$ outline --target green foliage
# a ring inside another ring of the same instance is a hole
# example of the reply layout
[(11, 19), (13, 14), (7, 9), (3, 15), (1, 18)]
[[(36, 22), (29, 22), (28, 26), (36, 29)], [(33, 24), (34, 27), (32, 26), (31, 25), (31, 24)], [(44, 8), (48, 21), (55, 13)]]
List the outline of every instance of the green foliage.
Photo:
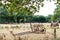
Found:
[(60, 0), (57, 0), (57, 4), (59, 4), (60, 6)]
[(7, 10), (7, 9), (2, 6), (1, 8), (0, 6), (0, 24), (1, 22), (3, 23), (7, 22), (5, 23), (12, 23), (16, 22), (14, 23), (18, 22), (16, 23), (23, 22), (27, 22), (27, 18), (29, 20), (28, 23), (30, 20), (30, 16), (34, 15), (30, 12), (25, 9), (27, 8), (21, 8), (21, 9), (18, 13), (18, 14), (13, 12), (13, 13), (10, 14)]
[(53, 19), (55, 21), (59, 20), (60, 22), (60, 5), (57, 5), (57, 7), (54, 12)]
[[(43, 7), (44, 6), (43, 2), (44, 0), (3, 0), (4, 3), (2, 3), (2, 0), (0, 0), (0, 24), (3, 21), (3, 23), (6, 22), (10, 23), (11, 21), (12, 23), (15, 22), (16, 23), (16, 22), (19, 23), (19, 22), (30, 22), (31, 20), (32, 22), (50, 22), (51, 21), (51, 16), (45, 17), (44, 16), (34, 16), (34, 13), (38, 12), (40, 8), (41, 5)], [(60, 10), (59, 8), (57, 8), (55, 14), (52, 19), (54, 18), (54, 20), (58, 17), (55, 17), (55, 15), (58, 16), (58, 15), (56, 15), (57, 12), (59, 13), (59, 11), (57, 11), (57, 9)], [(51, 1), (51, 0), (48, 0), (48, 1)], [(60, 20), (59, 17), (58, 20)], [(57, 0), (59, 2), (59, 0)], [(54, 17), (55, 17), (55, 18)]]
[[(0, 0), (0, 6), (2, 6), (3, 7), (0, 12), (1, 16), (1, 18), (5, 18), (3, 19), (4, 21), (7, 20), (5, 21), (10, 20), (8, 22), (14, 21), (12, 22), (19, 22), (17, 23), (22, 22), (26, 22), (28, 18), (29, 21), (31, 18), (30, 19), (27, 17), (34, 15), (35, 12), (39, 11), (40, 5), (43, 5), (43, 3), (42, 3), (44, 0)], [(3, 3), (1, 2), (3, 1)], [(3, 15), (3, 16), (2, 17), (2, 15)]]
[(32, 19), (33, 22), (46, 22), (46, 18), (43, 16), (41, 16), (37, 15), (38, 16), (34, 16)]
[(50, 15), (46, 16), (46, 18), (47, 22), (51, 22), (52, 20), (52, 15)]
[[(42, 3), (44, 0), (5, 0), (4, 3), (2, 3), (2, 5), (4, 5), (4, 7), (8, 9), (9, 13), (12, 13), (12, 12), (19, 12), (17, 10), (20, 10), (21, 8), (25, 8), (30, 11), (29, 12), (35, 13), (36, 11), (38, 11), (39, 8), (40, 8), (40, 5), (43, 5), (43, 3)], [(1, 4), (1, 3), (0, 3)], [(4, 4), (5, 3), (5, 4)], [(32, 11), (31, 10), (32, 10)]]

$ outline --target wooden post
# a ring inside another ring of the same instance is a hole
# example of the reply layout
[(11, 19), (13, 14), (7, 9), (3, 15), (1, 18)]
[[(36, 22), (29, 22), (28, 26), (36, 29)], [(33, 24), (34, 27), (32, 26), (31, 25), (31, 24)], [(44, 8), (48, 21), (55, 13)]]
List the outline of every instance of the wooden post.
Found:
[(53, 22), (52, 20), (51, 25), (51, 27), (54, 28), (54, 40), (56, 40), (56, 29), (59, 28), (59, 24), (57, 20), (57, 22)]
[(30, 21), (30, 27), (32, 32), (33, 32), (32, 25)]
[(56, 40), (56, 28), (54, 28), (54, 40)]

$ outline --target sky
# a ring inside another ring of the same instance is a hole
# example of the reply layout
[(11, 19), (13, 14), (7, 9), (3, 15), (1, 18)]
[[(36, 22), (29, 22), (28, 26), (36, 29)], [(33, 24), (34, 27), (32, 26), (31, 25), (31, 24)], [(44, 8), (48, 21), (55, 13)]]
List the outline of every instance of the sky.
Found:
[(56, 3), (56, 1), (48, 2), (50, 1), (44, 1), (43, 4), (44, 2), (44, 7), (41, 7), (38, 13), (37, 11), (34, 15), (41, 15), (48, 16), (50, 13), (52, 16), (56, 7), (57, 6), (53, 3)]

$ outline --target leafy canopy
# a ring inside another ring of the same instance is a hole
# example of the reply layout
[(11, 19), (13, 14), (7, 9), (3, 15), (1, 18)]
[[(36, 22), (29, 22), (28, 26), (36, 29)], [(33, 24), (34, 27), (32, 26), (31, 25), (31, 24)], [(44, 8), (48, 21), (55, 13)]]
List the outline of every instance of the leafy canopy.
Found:
[(57, 21), (58, 19), (60, 22), (60, 5), (57, 5), (57, 7), (54, 12), (53, 19), (53, 20)]

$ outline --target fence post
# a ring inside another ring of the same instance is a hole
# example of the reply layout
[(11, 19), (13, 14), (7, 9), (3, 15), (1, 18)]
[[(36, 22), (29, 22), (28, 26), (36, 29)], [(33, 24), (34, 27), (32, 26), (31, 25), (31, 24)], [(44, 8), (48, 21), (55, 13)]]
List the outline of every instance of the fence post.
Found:
[(56, 28), (54, 28), (54, 40), (56, 40)]

